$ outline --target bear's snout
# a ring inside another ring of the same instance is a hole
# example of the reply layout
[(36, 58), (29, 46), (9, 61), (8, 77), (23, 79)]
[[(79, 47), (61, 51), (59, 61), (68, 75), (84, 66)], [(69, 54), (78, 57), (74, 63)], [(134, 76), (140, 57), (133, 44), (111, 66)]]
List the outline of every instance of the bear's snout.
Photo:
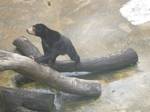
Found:
[(36, 34), (33, 27), (29, 27), (31, 28), (26, 29), (26, 32), (30, 34), (35, 35)]

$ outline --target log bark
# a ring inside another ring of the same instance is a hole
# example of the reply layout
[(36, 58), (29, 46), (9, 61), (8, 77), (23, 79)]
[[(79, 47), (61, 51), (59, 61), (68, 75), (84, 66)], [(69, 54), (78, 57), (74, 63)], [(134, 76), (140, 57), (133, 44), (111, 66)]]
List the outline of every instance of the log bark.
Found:
[(74, 78), (66, 77), (64, 76), (60, 73), (52, 69), (51, 68), (37, 63), (31, 59), (27, 57), (19, 55), (19, 54), (9, 52), (1, 50), (0, 51), (0, 70), (13, 70), (24, 75), (25, 75), (31, 79), (46, 84), (51, 87), (64, 92), (81, 95), (86, 96), (99, 96), (101, 93), (101, 86), (99, 82), (97, 81), (86, 80)]
[[(40, 112), (38, 111), (34, 111), (20, 106), (20, 107), (15, 108), (14, 112)], [(48, 111), (46, 112), (50, 112), (52, 111)], [(10, 112), (10, 110), (8, 111), (9, 112)], [(12, 112), (12, 109), (11, 111)]]
[[(95, 59), (82, 59), (80, 64), (76, 65), (74, 62), (68, 61), (57, 61), (55, 65), (51, 66), (54, 69), (60, 72), (70, 72), (79, 71), (96, 72), (100, 73), (103, 72), (109, 72), (111, 71), (120, 69), (131, 66), (136, 64), (138, 60), (138, 58), (137, 53), (132, 49), (130, 48), (117, 54), (106, 57), (102, 57)], [(15, 45), (19, 52), (21, 52), (23, 55), (28, 56), (38, 57), (42, 55), (41, 54), (37, 48), (25, 37), (21, 37), (16, 39), (13, 44)]]
[(20, 37), (14, 40), (13, 44), (15, 45), (17, 50), (23, 55), (28, 57), (32, 56), (36, 58), (41, 56), (41, 55), (40, 51), (37, 49), (38, 48), (34, 46), (26, 37), (22, 36), (23, 37)]
[(4, 100), (0, 100), (4, 103), (2, 103), (3, 107), (3, 111), (4, 109), (6, 110), (1, 112), (51, 112), (52, 109), (53, 111), (54, 103), (54, 94), (46, 93), (42, 92), (32, 91), (20, 89), (14, 89), (10, 88), (0, 87), (0, 97)]
[(0, 112), (6, 112), (6, 109), (5, 100), (2, 93), (0, 91)]

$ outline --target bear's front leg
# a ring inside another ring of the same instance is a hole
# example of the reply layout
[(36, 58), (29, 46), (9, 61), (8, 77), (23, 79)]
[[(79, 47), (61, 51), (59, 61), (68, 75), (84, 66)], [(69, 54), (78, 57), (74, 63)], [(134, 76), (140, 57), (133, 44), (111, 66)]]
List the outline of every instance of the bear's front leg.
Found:
[(52, 66), (55, 64), (56, 59), (58, 55), (54, 54), (52, 54), (49, 59), (48, 63), (51, 67)]
[(59, 54), (59, 51), (55, 48), (51, 49), (51, 52), (48, 54), (49, 56), (48, 64), (51, 66), (53, 66), (55, 63), (56, 59)]
[(34, 58), (35, 61), (40, 64), (48, 64), (49, 59), (50, 59), (49, 55), (43, 55), (43, 56), (36, 58)]

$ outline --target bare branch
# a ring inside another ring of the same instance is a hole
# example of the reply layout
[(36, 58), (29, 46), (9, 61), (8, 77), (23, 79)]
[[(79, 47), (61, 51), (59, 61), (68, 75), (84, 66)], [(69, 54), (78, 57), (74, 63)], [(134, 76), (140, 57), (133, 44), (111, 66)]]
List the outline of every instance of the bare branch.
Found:
[(13, 70), (20, 73), (24, 75), (24, 74), (28, 77), (39, 82), (44, 83), (56, 89), (66, 92), (74, 94), (77, 94), (85, 96), (99, 96), (101, 93), (101, 87), (99, 82), (97, 81), (86, 80), (80, 79), (75, 78), (65, 77), (60, 73), (54, 70), (49, 67), (41, 65), (35, 62), (31, 59), (27, 57), (19, 55), (19, 54), (9, 52), (1, 50), (0, 51), (0, 70)]

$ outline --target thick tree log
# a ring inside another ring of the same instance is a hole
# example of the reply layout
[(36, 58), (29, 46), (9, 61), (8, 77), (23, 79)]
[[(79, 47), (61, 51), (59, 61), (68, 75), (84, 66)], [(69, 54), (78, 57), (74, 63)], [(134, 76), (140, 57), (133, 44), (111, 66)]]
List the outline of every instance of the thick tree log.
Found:
[(32, 56), (36, 58), (41, 56), (41, 54), (39, 50), (25, 37), (23, 36), (21, 37), (20, 37), (15, 40), (14, 41), (13, 43), (16, 47), (19, 52), (23, 55), (28, 57)]
[[(137, 53), (132, 49), (128, 49), (120, 53), (113, 55), (112, 55), (108, 57), (103, 57), (95, 59), (89, 59), (81, 60), (81, 63), (76, 66), (77, 65), (73, 62), (69, 61), (57, 61), (55, 65), (54, 65), (51, 67), (60, 72), (68, 72), (79, 71), (96, 72), (109, 72), (109, 71), (121, 69), (129, 66), (134, 65), (137, 63), (138, 59)], [(15, 45), (19, 52), (21, 52), (23, 55), (28, 56), (38, 57), (41, 56), (40, 52), (38, 50), (28, 39), (24, 37), (20, 37), (15, 40), (13, 44)]]
[(82, 63), (77, 66), (76, 67), (75, 63), (71, 62), (67, 61), (69, 62), (56, 62), (56, 64), (52, 67), (55, 69), (61, 72), (68, 71), (68, 72), (79, 71), (84, 71), (96, 73), (108, 72), (121, 69), (127, 67), (132, 66), (130, 65), (135, 65), (137, 63), (138, 59), (138, 57), (136, 53), (133, 49), (127, 49), (127, 50), (115, 55), (112, 55), (108, 57), (103, 57), (95, 59), (89, 59), (83, 60), (80, 62)]
[(0, 112), (6, 112), (6, 109), (5, 100), (1, 92), (0, 93)]
[(54, 94), (46, 93), (42, 92), (32, 91), (20, 89), (14, 89), (2, 87), (0, 87), (0, 97), (2, 100), (0, 101), (4, 103), (1, 104), (3, 105), (3, 109), (5, 109), (6, 110), (1, 112), (51, 112), (51, 111), (54, 107)]
[[(18, 107), (14, 109), (13, 107), (14, 111), (15, 112), (38, 112), (40, 111), (35, 111), (22, 107)], [(48, 112), (52, 112), (50, 111), (45, 111)], [(11, 112), (9, 111), (11, 110), (7, 111), (7, 112)], [(12, 112), (12, 110), (10, 111)]]
[(19, 54), (9, 52), (1, 50), (0, 51), (0, 70), (13, 70), (20, 73), (24, 75), (24, 74), (28, 77), (39, 82), (46, 84), (49, 86), (61, 91), (69, 93), (81, 95), (86, 96), (99, 96), (101, 93), (101, 87), (99, 82), (97, 81), (86, 80), (74, 78), (66, 77), (64, 76), (60, 73), (54, 70), (49, 67), (45, 66), (42, 65), (37, 63), (31, 59), (27, 57), (19, 55)]

